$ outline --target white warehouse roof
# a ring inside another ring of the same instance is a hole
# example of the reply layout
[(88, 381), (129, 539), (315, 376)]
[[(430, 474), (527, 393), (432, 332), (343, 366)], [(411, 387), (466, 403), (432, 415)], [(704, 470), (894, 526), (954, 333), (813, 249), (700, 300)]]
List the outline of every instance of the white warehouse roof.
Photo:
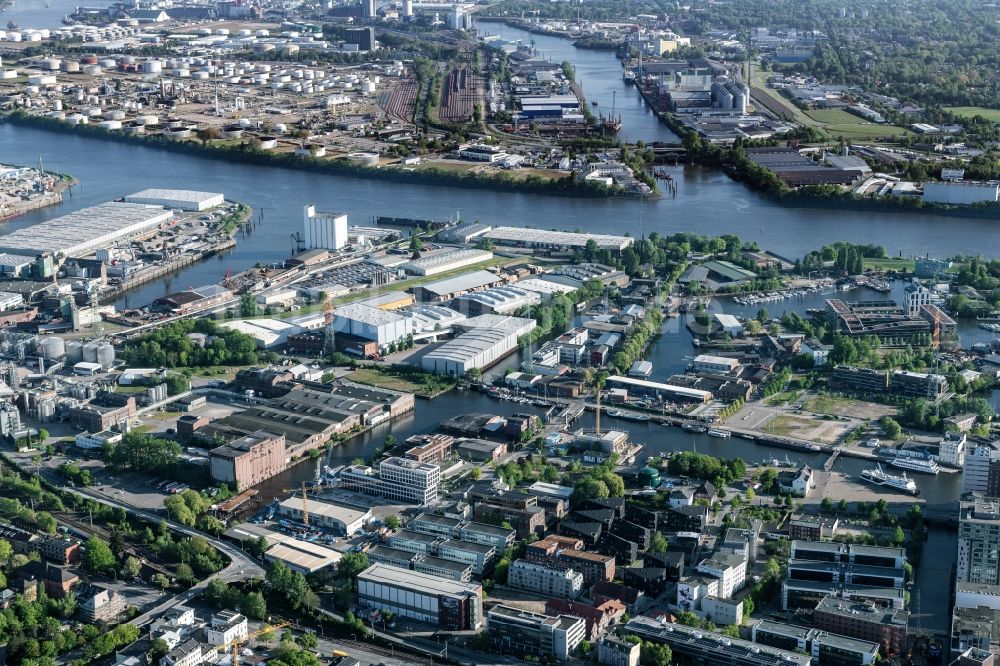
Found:
[(147, 232), (173, 218), (172, 212), (161, 207), (130, 203), (111, 202), (89, 207), (18, 230), (0, 237), (0, 251), (22, 254), (38, 254), (48, 251), (66, 256), (84, 256), (97, 247), (105, 246)]
[(334, 309), (334, 316), (340, 317), (373, 326), (377, 326), (395, 323), (405, 321), (406, 317), (391, 311), (384, 310), (361, 303), (353, 303), (340, 306)]
[(589, 240), (594, 240), (600, 249), (609, 249), (619, 251), (624, 249), (633, 243), (633, 238), (629, 237), (600, 234), (567, 232), (505, 226), (501, 226), (486, 232), (485, 237), (508, 243), (515, 243), (522, 242), (530, 245), (584, 248)]
[(124, 201), (131, 203), (157, 205), (169, 208), (190, 211), (200, 211), (224, 204), (224, 195), (220, 193), (204, 192), (198, 191), (150, 188), (124, 197)]

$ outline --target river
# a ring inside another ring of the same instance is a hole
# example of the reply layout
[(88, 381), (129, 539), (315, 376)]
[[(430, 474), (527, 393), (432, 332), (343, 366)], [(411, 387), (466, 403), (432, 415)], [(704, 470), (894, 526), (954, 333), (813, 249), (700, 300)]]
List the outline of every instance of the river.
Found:
[[(5, 27), (8, 21), (13, 20), (23, 29), (31, 28), (40, 29), (47, 28), (51, 29), (64, 27), (62, 20), (64, 16), (73, 12), (80, 3), (76, 0), (13, 0), (0, 10), (1, 25)], [(111, 0), (97, 0), (86, 4), (87, 7), (103, 7), (111, 4)]]
[[(58, 207), (35, 211), (0, 227), (0, 234), (152, 186), (219, 191), (264, 212), (264, 223), (230, 251), (124, 296), (119, 305), (142, 305), (165, 293), (220, 280), (228, 270), (239, 271), (259, 262), (280, 261), (290, 253), (289, 235), (301, 229), (301, 206), (312, 202), (322, 209), (348, 212), (352, 224), (369, 224), (373, 215), (440, 219), (459, 213), (465, 220), (636, 235), (688, 231), (709, 235), (732, 233), (790, 258), (837, 240), (886, 245), (892, 254), (948, 256), (961, 253), (1000, 256), (1000, 243), (991, 222), (912, 213), (866, 212), (784, 207), (759, 196), (715, 170), (686, 166), (670, 167), (678, 185), (678, 195), (645, 202), (614, 199), (593, 200), (391, 183), (244, 164), (14, 126), (0, 124), (0, 162), (35, 163), (41, 156), (46, 168), (75, 175), (81, 180)], [(616, 110), (623, 115), (624, 133), (629, 139), (672, 140), (669, 130), (659, 124), (635, 93), (621, 82), (620, 67), (611, 52), (576, 49), (566, 39), (538, 36), (492, 23), (486, 29), (513, 39), (535, 40), (535, 47), (555, 61), (573, 61), (588, 98), (597, 97), (602, 109), (617, 90)], [(334, 449), (333, 464), (370, 456), (390, 432), (400, 441), (412, 434), (432, 432), (443, 419), (464, 412), (481, 411), (504, 414), (537, 409), (466, 392), (456, 392), (433, 401), (419, 401), (416, 413), (381, 426)], [(684, 449), (754, 462), (774, 458), (819, 466), (823, 455), (792, 453), (737, 439), (716, 439), (671, 428), (604, 417), (602, 425), (628, 430), (634, 440), (646, 444), (645, 456)], [(922, 609), (947, 608), (947, 570), (954, 557), (953, 536), (934, 529), (919, 573)], [(679, 320), (667, 320), (662, 335), (648, 352), (657, 380), (684, 369), (692, 352), (690, 336)], [(919, 479), (924, 499), (933, 504), (954, 502), (959, 492), (958, 474)], [(315, 466), (306, 462), (265, 483), (265, 492), (279, 492), (315, 475)], [(822, 306), (823, 296), (766, 304), (771, 314)], [(963, 322), (960, 332), (964, 344), (994, 336)], [(835, 469), (855, 476), (866, 463), (842, 458)], [(728, 312), (754, 314), (758, 309), (727, 302), (712, 305)], [(846, 298), (872, 295), (860, 290), (840, 295)], [(520, 357), (514, 355), (500, 367), (514, 366)], [(898, 296), (903, 283), (895, 283), (892, 296)], [(589, 425), (590, 414), (579, 425)]]

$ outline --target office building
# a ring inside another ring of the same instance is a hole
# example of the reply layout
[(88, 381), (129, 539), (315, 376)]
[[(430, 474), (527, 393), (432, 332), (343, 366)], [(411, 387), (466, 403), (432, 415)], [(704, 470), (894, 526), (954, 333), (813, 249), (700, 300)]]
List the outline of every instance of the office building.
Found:
[(586, 626), (583, 619), (566, 615), (550, 616), (501, 605), (497, 605), (490, 609), (487, 615), (487, 630), (491, 646), (497, 651), (506, 654), (515, 654), (519, 656), (553, 657), (559, 660), (564, 660), (570, 657), (585, 638)]
[(983, 494), (988, 493), (991, 468), (1000, 467), (1000, 453), (995, 442), (991, 444), (979, 444), (966, 451), (962, 467), (962, 482), (961, 493), (964, 495), (968, 493), (979, 493)]
[(282, 472), (286, 466), (285, 436), (260, 430), (232, 441), (228, 444), (213, 449), (210, 454), (210, 465), (211, 475), (214, 480), (225, 482), (232, 488), (240, 492)]
[(938, 462), (960, 468), (962, 468), (964, 464), (967, 440), (967, 435), (963, 432), (946, 432), (940, 441), (937, 459)]
[(740, 368), (740, 364), (738, 360), (734, 358), (706, 355), (697, 355), (691, 365), (691, 370), (696, 373), (725, 374), (737, 374)]
[(400, 616), (439, 626), (445, 629), (462, 631), (479, 629), (483, 622), (482, 593), (481, 585), (444, 579), (436, 576), (381, 564), (374, 564), (359, 575), (357, 581), (359, 602), (362, 606), (391, 611)]
[(435, 503), (438, 497), (438, 486), (441, 475), (440, 468), (433, 464), (422, 463), (399, 457), (390, 457), (380, 462), (377, 473), (371, 466), (355, 465), (348, 467), (341, 472), (340, 479), (345, 487), (369, 494), (376, 495), (405, 502), (425, 505)]
[(868, 666), (877, 660), (879, 653), (879, 646), (877, 642), (863, 641), (856, 639), (832, 634), (812, 628), (796, 626), (767, 620), (759, 620), (752, 627), (751, 634), (753, 642), (786, 650), (812, 654), (819, 666)]
[(347, 213), (335, 213), (317, 212), (314, 205), (310, 204), (303, 207), (304, 241), (305, 249), (314, 249), (341, 250), (348, 242)]
[(711, 557), (698, 563), (696, 568), (698, 572), (714, 577), (720, 581), (719, 589), (714, 596), (725, 598), (731, 598), (733, 594), (744, 587), (746, 580), (747, 561), (745, 557), (735, 554), (718, 552)]
[(624, 628), (625, 633), (637, 635), (643, 640), (669, 646), (676, 662), (693, 663), (703, 666), (810, 666), (813, 662), (811, 656), (735, 638), (693, 627), (668, 622), (664, 619), (655, 619), (643, 616), (631, 618)]
[(875, 605), (845, 601), (828, 596), (818, 604), (813, 613), (813, 623), (816, 628), (836, 634), (866, 641), (877, 642), (886, 656), (892, 656), (904, 653), (907, 648), (908, 615), (907, 611), (881, 608)]
[(562, 569), (552, 568), (520, 559), (514, 562), (509, 566), (507, 586), (529, 591), (548, 597), (557, 597), (575, 599), (582, 593), (584, 579), (582, 574), (571, 569)]
[(959, 582), (979, 583), (993, 585), (1000, 585), (1000, 500), (992, 498), (977, 498), (970, 501), (961, 501), (960, 507), (958, 539), (957, 578)]

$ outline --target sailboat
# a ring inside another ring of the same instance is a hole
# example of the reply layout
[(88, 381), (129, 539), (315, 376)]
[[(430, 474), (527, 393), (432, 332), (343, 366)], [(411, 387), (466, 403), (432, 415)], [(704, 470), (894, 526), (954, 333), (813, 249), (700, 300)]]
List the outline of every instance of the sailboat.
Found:
[(611, 115), (606, 118), (602, 116), (602, 124), (605, 129), (614, 132), (618, 132), (622, 127), (621, 116), (615, 116), (616, 96), (616, 91), (613, 91), (613, 102)]

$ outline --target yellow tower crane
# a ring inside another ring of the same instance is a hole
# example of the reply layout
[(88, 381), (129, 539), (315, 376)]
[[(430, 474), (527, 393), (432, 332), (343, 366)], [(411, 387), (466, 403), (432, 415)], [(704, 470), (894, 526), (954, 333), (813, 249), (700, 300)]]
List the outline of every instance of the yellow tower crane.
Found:
[(253, 632), (249, 633), (246, 637), (234, 639), (227, 647), (232, 651), (232, 666), (239, 666), (239, 656), (240, 650), (244, 645), (260, 635), (288, 626), (289, 622), (283, 622), (277, 624), (265, 626)]

